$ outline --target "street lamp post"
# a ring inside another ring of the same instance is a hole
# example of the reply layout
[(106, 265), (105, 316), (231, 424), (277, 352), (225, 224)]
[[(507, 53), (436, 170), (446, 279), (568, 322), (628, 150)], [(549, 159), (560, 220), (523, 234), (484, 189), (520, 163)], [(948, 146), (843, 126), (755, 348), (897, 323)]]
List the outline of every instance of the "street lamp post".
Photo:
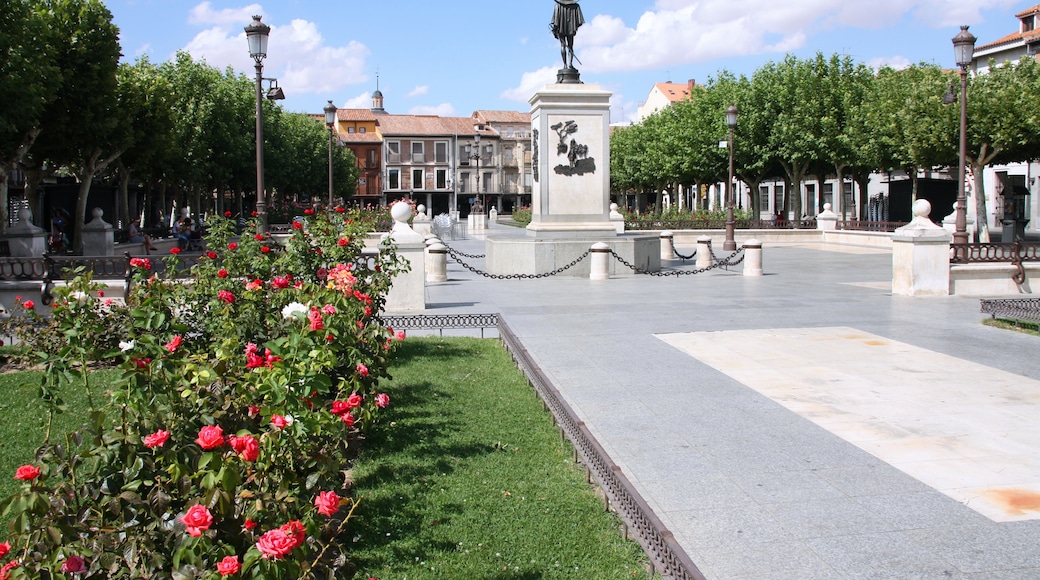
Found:
[(267, 229), (267, 221), (264, 178), (262, 85), (263, 61), (267, 54), (268, 40), (271, 27), (261, 22), (261, 15), (254, 15), (252, 23), (245, 27), (250, 56), (255, 60), (256, 82), (256, 175), (256, 209), (260, 233), (265, 233)]
[(476, 185), (475, 190), (477, 202), (482, 205), (480, 188), (481, 183), (480, 168), (480, 143), (481, 137), (479, 133), (474, 136), (474, 151), (470, 156), (470, 158), (476, 161), (476, 168), (475, 172), (476, 178)]
[[(974, 47), (977, 38), (969, 32), (967, 25), (961, 25), (961, 31), (952, 40), (954, 46), (956, 62), (960, 69), (961, 94), (960, 103), (960, 128), (958, 178), (958, 192), (956, 206), (954, 243), (961, 244), (968, 243), (966, 208), (965, 175), (966, 171), (967, 143), (967, 68), (973, 63)], [(978, 219), (985, 219), (983, 215)]]
[(333, 150), (335, 135), (335, 125), (337, 113), (337, 108), (330, 99), (324, 109), (325, 121), (329, 131), (328, 180), (328, 206), (330, 210), (333, 206)]
[(726, 121), (729, 131), (729, 176), (727, 184), (727, 205), (726, 230), (726, 236), (723, 247), (723, 251), (736, 251), (736, 246), (734, 236), (735, 231), (734, 206), (734, 131), (737, 124), (738, 110), (736, 106), (731, 104), (726, 111)]

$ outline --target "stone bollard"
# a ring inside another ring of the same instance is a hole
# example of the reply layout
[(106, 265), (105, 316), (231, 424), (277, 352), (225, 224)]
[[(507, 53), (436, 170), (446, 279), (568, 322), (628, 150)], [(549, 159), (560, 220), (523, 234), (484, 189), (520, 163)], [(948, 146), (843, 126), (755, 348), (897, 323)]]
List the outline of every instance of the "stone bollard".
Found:
[(605, 280), (609, 279), (609, 267), (610, 246), (603, 242), (597, 242), (591, 246), (590, 280)]
[(837, 224), (839, 217), (836, 213), (832, 211), (832, 205), (829, 203), (825, 203), (823, 211), (817, 215), (817, 230), (824, 231), (833, 231), (837, 229)]
[(82, 239), (82, 254), (92, 256), (114, 256), (114, 233), (112, 225), (106, 222), (102, 218), (104, 213), (102, 209), (95, 207), (92, 213), (94, 219), (83, 226)]
[(42, 228), (35, 226), (32, 222), (32, 214), (28, 207), (22, 207), (17, 211), (18, 222), (8, 228), (6, 234), (6, 238), (9, 242), (10, 256), (15, 257), (42, 257), (47, 251), (47, 231)]
[(914, 219), (907, 225), (896, 229), (892, 237), (893, 251), (892, 255), (893, 265), (892, 291), (894, 295), (909, 296), (945, 296), (950, 294), (950, 244), (952, 237), (949, 232), (931, 222), (928, 217), (931, 211), (931, 205), (927, 200), (919, 199), (913, 205)]
[(388, 236), (396, 249), (397, 255), (410, 264), (409, 271), (399, 273), (393, 280), (392, 285), (387, 294), (384, 310), (388, 312), (420, 311), (425, 309), (425, 245), (422, 236), (415, 232), (408, 224), (408, 220), (412, 215), (411, 207), (406, 202), (397, 202), (391, 206), (390, 212), (395, 223)]
[(497, 208), (493, 207), (489, 210), (489, 216), (488, 223), (497, 223), (498, 219), (498, 213)]
[(713, 260), (711, 250), (711, 237), (707, 236), (700, 236), (697, 241), (696, 267), (699, 269), (704, 269), (709, 267), (713, 264)]
[(762, 242), (757, 239), (750, 239), (743, 244), (744, 252), (744, 262), (743, 275), (749, 277), (756, 276), (763, 276), (762, 261)]
[(448, 249), (444, 244), (437, 242), (427, 248), (427, 282), (446, 282), (448, 278), (446, 273)]
[(666, 230), (661, 232), (660, 237), (661, 244), (660, 251), (660, 256), (661, 260), (668, 260), (674, 258), (674, 232)]
[(617, 203), (610, 203), (609, 221), (615, 226), (616, 233), (620, 234), (625, 232), (625, 220), (623, 214), (621, 214)]

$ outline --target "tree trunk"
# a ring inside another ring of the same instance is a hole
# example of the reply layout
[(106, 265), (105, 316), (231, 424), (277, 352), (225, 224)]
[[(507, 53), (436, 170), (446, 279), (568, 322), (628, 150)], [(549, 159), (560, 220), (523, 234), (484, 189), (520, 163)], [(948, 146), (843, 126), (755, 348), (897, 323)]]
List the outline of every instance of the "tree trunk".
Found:
[(984, 172), (985, 164), (979, 166), (972, 161), (971, 165), (974, 176), (973, 183), (975, 202), (977, 233), (977, 237), (976, 241), (979, 243), (987, 243), (991, 242), (988, 227), (988, 213), (984, 184)]
[(77, 198), (76, 211), (74, 216), (75, 224), (75, 231), (73, 246), (75, 252), (81, 254), (83, 250), (83, 240), (82, 236), (88, 197), (94, 176), (116, 160), (121, 155), (122, 151), (116, 152), (109, 157), (99, 161), (101, 150), (95, 150), (94, 154), (87, 159), (77, 175), (80, 181), (80, 186)]
[(130, 178), (130, 174), (124, 164), (119, 163), (119, 171), (120, 177), (118, 199), (118, 214), (117, 218), (123, 228), (128, 227), (131, 221), (129, 206), (129, 200), (128, 189)]
[(42, 180), (43, 174), (41, 167), (29, 167), (22, 165), (26, 175), (26, 179), (24, 191), (24, 196), (32, 211), (37, 225), (45, 229), (49, 229), (49, 216), (45, 215), (44, 205), (39, 193), (39, 186)]
[(7, 226), (10, 218), (8, 209), (9, 207), (9, 176), (11, 171), (24, 157), (35, 141), (40, 131), (37, 127), (26, 133), (22, 142), (13, 154), (11, 158), (0, 161), (0, 237), (5, 235)]
[(847, 210), (845, 201), (846, 201), (844, 193), (844, 170), (846, 166), (843, 164), (835, 164), (836, 174), (836, 188), (837, 192), (836, 195), (840, 197), (841, 203), (841, 221), (847, 221)]

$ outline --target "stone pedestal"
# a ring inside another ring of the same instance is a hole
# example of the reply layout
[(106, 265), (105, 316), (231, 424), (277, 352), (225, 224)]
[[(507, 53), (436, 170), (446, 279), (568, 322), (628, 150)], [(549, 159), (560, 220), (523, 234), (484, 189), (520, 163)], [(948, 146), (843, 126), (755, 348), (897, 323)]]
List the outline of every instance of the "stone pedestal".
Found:
[(661, 242), (660, 256), (662, 261), (672, 259), (674, 252), (674, 232), (667, 230), (661, 232), (660, 236)]
[(11, 257), (41, 257), (47, 252), (47, 231), (32, 224), (32, 217), (31, 212), (28, 208), (22, 207), (17, 214), (19, 221), (8, 228), (5, 236), (9, 244)]
[(913, 207), (915, 218), (907, 225), (896, 230), (892, 238), (893, 252), (893, 273), (892, 290), (894, 295), (913, 296), (945, 296), (950, 294), (950, 244), (952, 237), (949, 232), (931, 222), (927, 217), (931, 210), (930, 204), (925, 200), (918, 200)]
[(94, 208), (92, 213), (93, 217), (92, 221), (84, 225), (82, 235), (82, 254), (86, 256), (114, 256), (114, 235), (113, 226), (102, 219), (103, 211), (101, 208)]
[(389, 312), (425, 311), (425, 245), (423, 236), (412, 230), (407, 221), (411, 215), (411, 208), (407, 203), (397, 202), (391, 208), (391, 215), (396, 222), (388, 236), (398, 254), (410, 264), (410, 270), (399, 274), (394, 278), (386, 299), (385, 310)]
[(759, 277), (763, 275), (763, 267), (762, 242), (757, 239), (751, 239), (743, 244), (744, 252), (745, 250), (743, 275), (747, 277)]
[(625, 218), (620, 212), (616, 203), (610, 203), (609, 219), (615, 226), (616, 233), (621, 234), (625, 232)]
[(543, 239), (552, 237), (596, 239), (615, 236), (618, 232), (609, 218), (609, 173), (610, 154), (609, 113), (611, 93), (596, 85), (574, 84), (558, 84), (545, 87), (530, 98), (534, 147), (533, 153), (532, 222), (526, 227), (530, 236)]
[(421, 204), (417, 206), (417, 212), (412, 221), (412, 229), (417, 233), (421, 235), (432, 234), (432, 219), (427, 215), (425, 206)]
[(832, 211), (832, 207), (830, 203), (825, 203), (823, 211), (817, 215), (817, 230), (822, 231), (833, 231), (837, 229), (837, 224), (839, 217), (836, 213)]
[(696, 265), (697, 269), (704, 269), (710, 267), (713, 263), (713, 259), (711, 249), (711, 236), (700, 236), (697, 240)]

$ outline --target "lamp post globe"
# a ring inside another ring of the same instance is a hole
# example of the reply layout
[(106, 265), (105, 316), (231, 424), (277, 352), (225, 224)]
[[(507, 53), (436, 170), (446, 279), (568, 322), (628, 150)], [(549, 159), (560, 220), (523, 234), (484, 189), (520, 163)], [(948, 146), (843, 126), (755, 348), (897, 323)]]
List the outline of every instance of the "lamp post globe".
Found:
[(727, 184), (727, 202), (725, 232), (726, 237), (723, 246), (723, 251), (736, 251), (736, 245), (735, 240), (734, 197), (734, 131), (737, 125), (737, 120), (739, 112), (736, 106), (732, 104), (726, 110), (725, 115), (729, 133), (728, 143), (729, 153), (729, 174)]
[[(959, 153), (957, 195), (955, 215), (955, 223), (954, 244), (968, 244), (965, 180), (967, 151), (967, 70), (973, 61), (976, 37), (968, 31), (968, 26), (962, 24), (961, 31), (951, 40), (954, 46), (955, 60), (960, 69), (959, 74), (961, 83)], [(980, 215), (979, 219), (986, 219)]]
[(265, 233), (267, 229), (267, 220), (265, 194), (264, 175), (263, 136), (262, 82), (263, 60), (267, 57), (268, 39), (272, 27), (262, 23), (260, 15), (254, 15), (252, 23), (245, 27), (250, 56), (254, 59), (256, 75), (255, 87), (256, 97), (256, 209), (260, 233)]
[(333, 151), (335, 136), (335, 127), (337, 112), (337, 108), (330, 99), (324, 108), (325, 118), (325, 122), (329, 132), (328, 163), (328, 209), (331, 210), (333, 205)]

